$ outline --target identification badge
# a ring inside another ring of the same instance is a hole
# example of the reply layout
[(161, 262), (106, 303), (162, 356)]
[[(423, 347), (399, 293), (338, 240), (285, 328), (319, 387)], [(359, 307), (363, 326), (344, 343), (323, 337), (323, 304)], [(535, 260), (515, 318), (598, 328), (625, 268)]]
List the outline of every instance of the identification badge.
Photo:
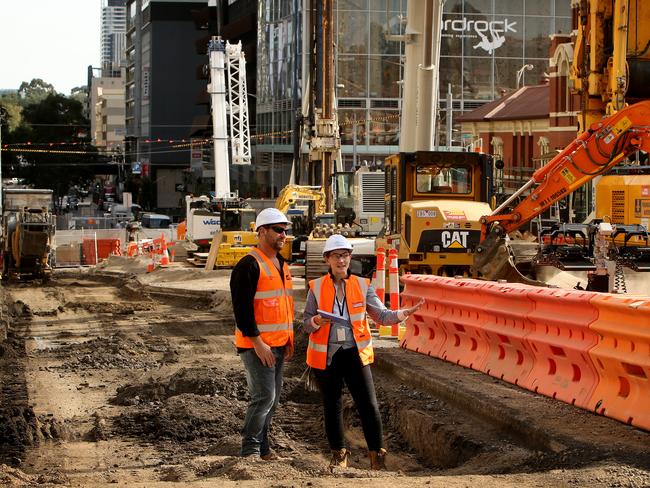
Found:
[(345, 330), (342, 328), (337, 328), (336, 333), (337, 338), (337, 342), (344, 342), (346, 338)]

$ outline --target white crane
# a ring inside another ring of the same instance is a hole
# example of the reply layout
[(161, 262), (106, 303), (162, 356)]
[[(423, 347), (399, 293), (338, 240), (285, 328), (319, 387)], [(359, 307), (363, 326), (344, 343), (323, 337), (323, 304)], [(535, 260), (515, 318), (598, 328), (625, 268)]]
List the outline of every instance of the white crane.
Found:
[[(251, 164), (251, 157), (246, 78), (245, 56), (240, 42), (236, 44), (232, 44), (217, 37), (213, 37), (208, 45), (209, 57), (210, 79), (208, 89), (211, 99), (215, 169), (215, 197), (219, 199), (230, 198), (234, 196), (230, 190), (230, 182), (229, 169), (230, 164), (246, 165)], [(232, 159), (228, 158), (228, 143), (229, 141)], [(229, 112), (229, 124), (226, 123), (226, 112)]]

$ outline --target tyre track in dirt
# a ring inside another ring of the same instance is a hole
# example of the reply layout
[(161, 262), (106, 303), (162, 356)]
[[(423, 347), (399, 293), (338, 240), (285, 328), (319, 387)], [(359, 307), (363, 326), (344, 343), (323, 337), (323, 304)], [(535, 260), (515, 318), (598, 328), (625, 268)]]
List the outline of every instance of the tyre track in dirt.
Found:
[[(446, 363), (396, 349), (379, 340), (374, 371), (389, 453), (388, 472), (368, 472), (363, 437), (349, 395), (345, 397), (346, 434), (353, 453), (349, 470), (328, 471), (319, 395), (305, 390), (302, 378), (306, 340), (297, 322), (296, 358), (288, 364), (280, 408), (270, 436), (277, 450), (286, 460), (268, 463), (238, 458), (239, 433), (247, 398), (243, 370), (232, 345), (232, 319), (224, 291), (203, 291), (198, 298), (184, 289), (150, 294), (151, 286), (139, 284), (133, 277), (122, 278), (65, 273), (43, 287), (10, 287), (2, 290), (12, 312), (12, 340), (17, 341), (17, 352), (0, 355), (0, 374), (15, 378), (15, 387), (5, 394), (3, 381), (2, 407), (13, 402), (38, 421), (23, 431), (34, 439), (17, 439), (15, 452), (0, 463), (20, 465), (22, 475), (36, 484), (59, 480), (73, 486), (99, 486), (116, 482), (131, 485), (230, 483), (257, 486), (303, 484), (338, 486), (350, 478), (362, 478), (382, 486), (414, 485), (459, 486), (476, 483), (486, 486), (536, 486), (552, 484), (608, 486), (623, 479), (621, 486), (643, 486), (650, 483), (644, 449), (648, 434), (540, 397)], [(573, 434), (560, 427), (563, 415), (579, 429)], [(0, 481), (20, 477), (0, 468)], [(546, 423), (533, 422), (536, 414), (550, 417)], [(528, 401), (531, 414), (517, 416)]]

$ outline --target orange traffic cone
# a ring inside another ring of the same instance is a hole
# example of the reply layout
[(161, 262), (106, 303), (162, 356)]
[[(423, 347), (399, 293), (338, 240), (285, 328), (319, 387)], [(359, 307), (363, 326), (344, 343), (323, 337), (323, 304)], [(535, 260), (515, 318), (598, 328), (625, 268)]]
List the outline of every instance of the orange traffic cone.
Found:
[(160, 263), (159, 263), (161, 267), (168, 267), (170, 263), (169, 254), (167, 248), (166, 242), (164, 236), (162, 237), (161, 246), (161, 256)]
[(150, 254), (151, 260), (147, 265), (147, 273), (153, 272), (155, 268), (156, 264), (155, 257), (155, 255), (152, 251)]

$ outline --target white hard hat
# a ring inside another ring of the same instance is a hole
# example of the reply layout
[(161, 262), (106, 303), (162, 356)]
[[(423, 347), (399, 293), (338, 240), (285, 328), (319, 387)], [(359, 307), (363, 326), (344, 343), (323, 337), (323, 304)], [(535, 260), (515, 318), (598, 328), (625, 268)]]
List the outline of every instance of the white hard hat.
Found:
[(261, 226), (276, 224), (290, 224), (290, 222), (287, 218), (284, 213), (279, 210), (275, 208), (265, 208), (258, 214), (255, 223), (255, 228), (256, 232)]
[(343, 236), (339, 234), (334, 234), (329, 237), (326, 241), (325, 246), (323, 252), (324, 255), (329, 252), (339, 249), (343, 249), (347, 250), (352, 251), (353, 247), (351, 243)]

